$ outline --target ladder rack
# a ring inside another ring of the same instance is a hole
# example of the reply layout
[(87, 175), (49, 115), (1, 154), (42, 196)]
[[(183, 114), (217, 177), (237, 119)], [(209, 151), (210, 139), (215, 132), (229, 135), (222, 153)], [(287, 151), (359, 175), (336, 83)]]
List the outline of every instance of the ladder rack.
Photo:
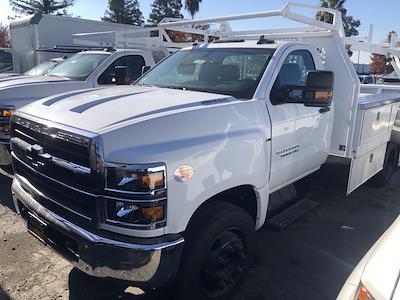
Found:
[(374, 26), (370, 24), (368, 36), (363, 38), (355, 37), (348, 37), (344, 38), (344, 43), (351, 46), (351, 50), (368, 52), (372, 54), (373, 53), (383, 55), (391, 59), (391, 63), (397, 75), (400, 77), (400, 53), (399, 40), (396, 34), (391, 34), (391, 42), (389, 43), (374, 44), (372, 41), (373, 39), (373, 34)]
[[(181, 33), (201, 36), (206, 44), (209, 40), (209, 37), (217, 35), (209, 30), (198, 29), (186, 26), (158, 26), (156, 27), (149, 27), (117, 31), (112, 31), (92, 33), (82, 33), (73, 35), (74, 40), (74, 44), (96, 47), (111, 47), (124, 49), (125, 48), (130, 48), (149, 49), (153, 50), (161, 48), (167, 48), (171, 53), (179, 49), (190, 46), (197, 41), (181, 42), (174, 42), (171, 37), (168, 31), (172, 31)], [(179, 19), (171, 18), (166, 18), (161, 21), (160, 24), (168, 24), (168, 22), (174, 22)]]
[[(236, 38), (247, 39), (257, 39), (262, 35), (269, 39), (282, 40), (295, 40), (300, 41), (304, 38), (323, 37), (336, 32), (344, 44), (350, 46), (351, 50), (363, 51), (385, 55), (391, 58), (391, 62), (396, 72), (400, 77), (400, 49), (395, 35), (390, 44), (376, 44), (372, 43), (373, 33), (373, 26), (370, 27), (369, 35), (365, 38), (353, 37), (345, 37), (341, 11), (328, 8), (292, 2), (286, 2), (281, 9), (259, 12), (201, 19), (185, 20), (173, 18), (165, 18), (155, 27), (142, 28), (133, 30), (92, 33), (74, 34), (74, 43), (95, 47), (136, 48), (156, 49), (164, 46), (171, 52), (191, 45), (194, 41), (178, 43), (172, 40), (168, 31), (172, 31), (202, 36), (206, 44), (211, 36), (223, 39)], [(302, 24), (302, 27), (280, 28), (275, 29), (266, 28), (247, 30), (233, 30), (230, 22), (265, 18), (280, 17)], [(317, 20), (313, 17), (318, 13), (330, 14), (333, 20), (332, 24), (327, 22)], [(215, 31), (196, 28), (196, 25), (210, 25), (213, 24), (219, 25), (219, 29)], [(312, 16), (301, 14), (301, 9), (310, 12)]]

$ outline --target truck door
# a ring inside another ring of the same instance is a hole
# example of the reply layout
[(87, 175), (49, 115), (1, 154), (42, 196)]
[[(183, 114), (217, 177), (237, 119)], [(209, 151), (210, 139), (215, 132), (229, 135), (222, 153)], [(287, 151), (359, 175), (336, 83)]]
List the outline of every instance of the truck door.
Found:
[(139, 55), (128, 55), (117, 58), (100, 76), (97, 81), (97, 85), (108, 85), (115, 84), (115, 67), (127, 66), (128, 70), (126, 83), (129, 84), (135, 81), (142, 75), (142, 67), (145, 66), (145, 60), (143, 56)]
[(329, 109), (322, 109), (314, 107), (307, 107), (302, 104), (283, 103), (278, 100), (279, 91), (282, 86), (287, 85), (305, 85), (306, 81), (307, 72), (311, 70), (324, 70), (322, 62), (318, 56), (317, 52), (312, 49), (299, 48), (299, 46), (292, 46), (287, 49), (282, 56), (273, 75), (270, 87), (267, 90), (267, 105), (270, 116), (272, 132), (271, 148), (270, 190), (274, 191), (303, 177), (318, 169), (327, 159), (330, 142), (331, 119)]

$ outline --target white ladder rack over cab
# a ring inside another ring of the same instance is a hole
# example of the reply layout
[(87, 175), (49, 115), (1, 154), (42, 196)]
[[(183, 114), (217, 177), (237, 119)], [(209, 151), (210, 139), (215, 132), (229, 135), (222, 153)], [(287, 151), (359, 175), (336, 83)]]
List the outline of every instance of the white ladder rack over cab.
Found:
[[(90, 33), (84, 33), (74, 34), (74, 44), (96, 47), (110, 47), (122, 49), (168, 50), (170, 53), (192, 45), (196, 41), (174, 42), (171, 37), (169, 31), (173, 31), (176, 33), (192, 34), (193, 35), (201, 36), (204, 42), (208, 42), (210, 36), (215, 36), (215, 33), (209, 30), (198, 29), (186, 26), (173, 27), (171, 26), (155, 27), (140, 27), (133, 29), (118, 31), (113, 31)], [(165, 18), (159, 24), (166, 24), (179, 20), (174, 18)]]
[[(182, 26), (208, 24), (220, 24), (220, 29), (217, 34), (220, 38), (239, 37), (250, 39), (259, 38), (261, 34), (269, 38), (276, 38), (278, 39), (288, 37), (301, 38), (309, 35), (316, 36), (320, 32), (337, 31), (340, 37), (344, 37), (344, 28), (341, 16), (341, 12), (328, 8), (314, 6), (291, 2), (287, 2), (280, 10), (276, 10), (219, 17), (194, 20), (185, 20), (159, 23), (157, 26), (167, 28), (178, 28)], [(271, 17), (280, 17), (307, 25), (309, 27), (280, 28), (276, 29), (259, 29), (243, 31), (233, 31), (229, 23), (233, 21), (239, 21), (264, 18), (269, 18)], [(333, 24), (317, 20), (314, 18), (296, 13), (294, 9), (299, 9), (308, 10), (316, 13), (319, 12), (331, 14), (333, 19)]]

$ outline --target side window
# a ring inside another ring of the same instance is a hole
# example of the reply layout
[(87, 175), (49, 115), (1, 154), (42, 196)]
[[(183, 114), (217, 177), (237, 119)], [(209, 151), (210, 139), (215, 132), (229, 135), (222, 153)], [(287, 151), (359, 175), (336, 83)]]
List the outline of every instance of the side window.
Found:
[(0, 73), (5, 72), (12, 71), (13, 69), (13, 67), (12, 54), (8, 52), (0, 52)]
[(119, 66), (124, 66), (128, 67), (127, 77), (128, 76), (127, 82), (133, 82), (141, 76), (142, 72), (142, 67), (145, 66), (145, 61), (143, 57), (139, 55), (131, 55), (125, 56), (119, 58), (112, 63), (104, 72), (98, 79), (98, 85), (108, 85), (115, 84), (115, 68)]
[(290, 53), (285, 60), (283, 64), (276, 80), (273, 86), (270, 97), (272, 105), (273, 104), (275, 105), (283, 103), (278, 99), (281, 99), (281, 89), (283, 86), (290, 85), (300, 86), (306, 84), (306, 79), (308, 71), (315, 70), (315, 65), (312, 56), (310, 52), (306, 50), (297, 50)]

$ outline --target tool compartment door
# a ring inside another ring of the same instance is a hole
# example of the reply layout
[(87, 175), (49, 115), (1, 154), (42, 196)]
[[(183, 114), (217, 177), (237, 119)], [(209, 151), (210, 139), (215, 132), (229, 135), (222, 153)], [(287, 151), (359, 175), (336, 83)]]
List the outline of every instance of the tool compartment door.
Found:
[(353, 159), (352, 158), (349, 177), (347, 191), (347, 195), (349, 194), (373, 176), (383, 169), (383, 167), (385, 156), (387, 144), (386, 143), (370, 151), (357, 158)]
[(361, 134), (360, 140), (360, 144), (363, 144), (376, 137), (388, 131), (390, 126), (390, 122), (392, 109), (392, 105), (387, 105), (389, 106), (378, 107), (370, 109), (363, 111), (363, 118)]
[(370, 95), (365, 102), (360, 103), (357, 112), (355, 136), (353, 140), (357, 143), (352, 148), (352, 153), (350, 170), (347, 189), (347, 194), (349, 194), (380, 171), (383, 169), (387, 145), (390, 139), (395, 117), (397, 113), (398, 105), (395, 99), (391, 99), (390, 95), (377, 95), (373, 99)]

